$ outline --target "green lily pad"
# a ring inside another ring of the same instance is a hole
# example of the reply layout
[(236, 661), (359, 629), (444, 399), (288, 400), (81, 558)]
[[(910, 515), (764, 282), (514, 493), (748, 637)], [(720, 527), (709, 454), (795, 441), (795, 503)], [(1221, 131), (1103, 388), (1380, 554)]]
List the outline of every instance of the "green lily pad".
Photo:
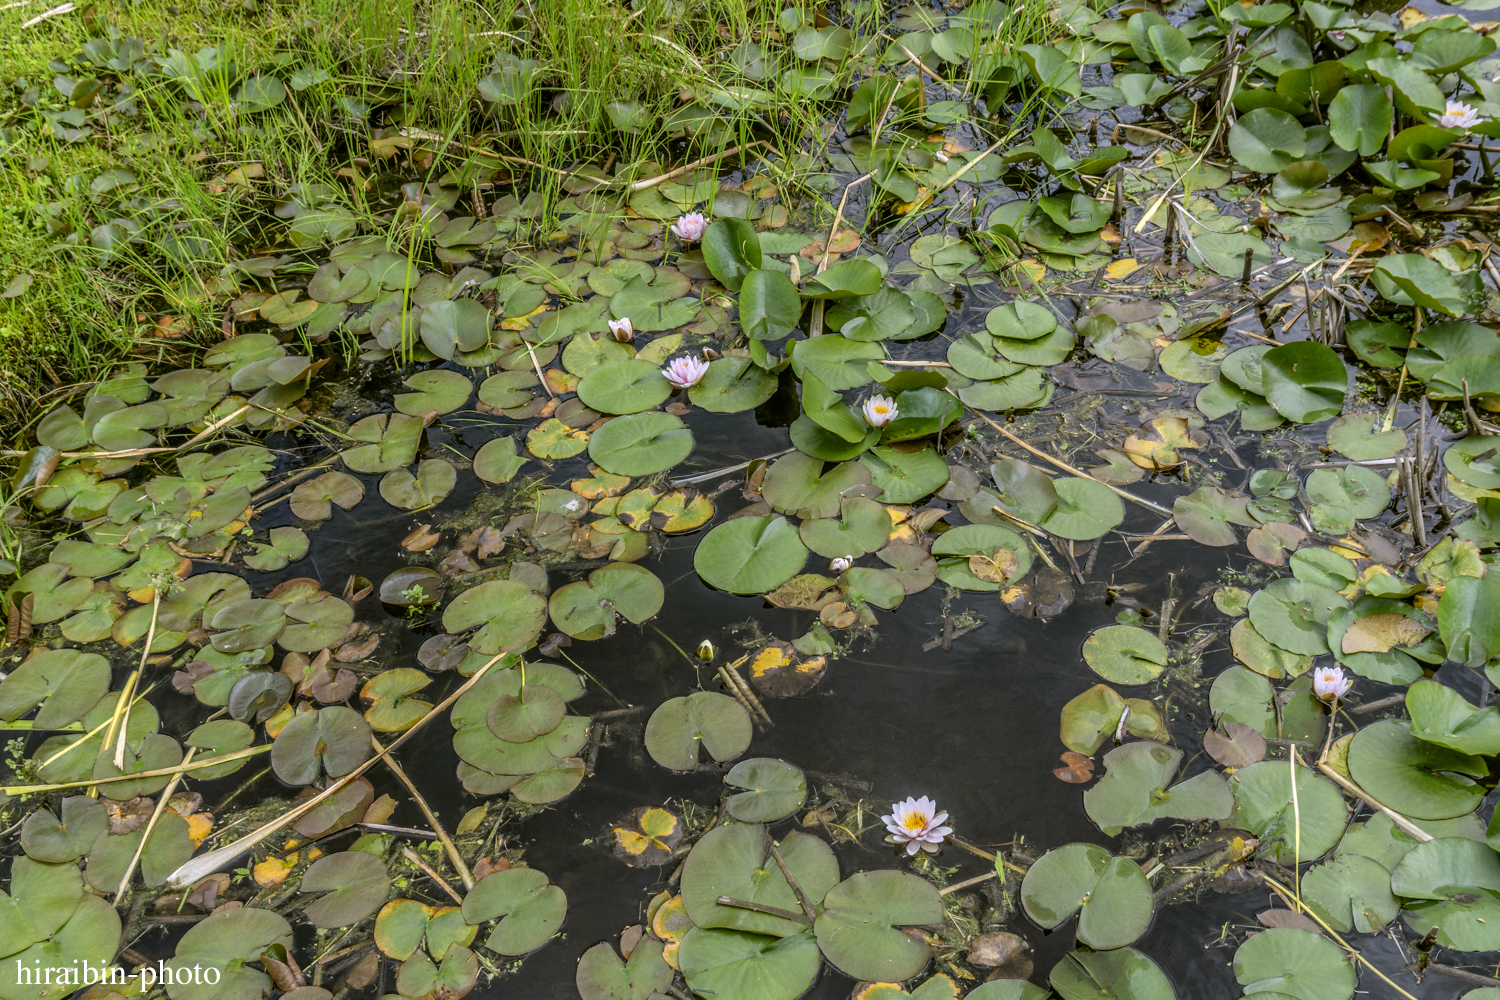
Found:
[(1485, 789), (1472, 779), (1488, 776), (1488, 767), (1482, 758), (1417, 739), (1411, 732), (1409, 723), (1398, 720), (1381, 720), (1365, 727), (1356, 734), (1349, 747), (1349, 767), (1352, 778), (1373, 797), (1399, 812), (1417, 819), (1446, 819), (1472, 812), (1483, 798)]
[(628, 962), (623, 962), (609, 943), (601, 942), (584, 952), (578, 963), (576, 982), (582, 1000), (648, 1000), (665, 992), (674, 977), (673, 968), (663, 958), (663, 942), (642, 936), (631, 953)]
[(857, 873), (829, 890), (823, 901), (825, 908), (815, 922), (814, 931), (823, 954), (838, 970), (855, 979), (876, 982), (902, 981), (915, 975), (927, 964), (932, 952), (925, 942), (901, 932), (900, 927), (941, 923), (943, 916), (941, 899), (932, 883), (905, 872), (887, 870)]
[(1176, 995), (1168, 978), (1151, 958), (1132, 948), (1095, 952), (1082, 948), (1069, 953), (1049, 971), (1049, 981), (1063, 1000), (1175, 1000)]
[[(784, 937), (806, 930), (803, 922), (718, 902), (722, 896), (801, 914), (800, 902), (771, 853), (772, 840), (763, 825), (742, 823), (719, 827), (704, 835), (690, 853), (682, 871), (682, 895), (687, 914), (698, 927), (730, 929)], [(829, 845), (805, 833), (792, 832), (777, 847), (782, 859), (816, 908), (839, 880), (838, 863)]]
[(1161, 674), (1170, 656), (1164, 644), (1155, 636), (1143, 628), (1125, 625), (1112, 625), (1097, 630), (1089, 636), (1083, 647), (1083, 656), (1093, 670), (1106, 680), (1121, 684), (1134, 685), (1149, 683)]
[(1168, 788), (1181, 760), (1182, 752), (1155, 742), (1144, 741), (1124, 744), (1104, 756), (1105, 776), (1084, 793), (1084, 807), (1089, 816), (1107, 835), (1114, 836), (1127, 826), (1135, 826), (1162, 818), (1199, 819), (1222, 819), (1229, 815), (1233, 806), (1231, 793), (1217, 772), (1209, 770)]
[(457, 471), (451, 463), (442, 459), (427, 459), (420, 462), (414, 476), (410, 470), (402, 468), (388, 473), (380, 480), (379, 489), (382, 498), (391, 505), (406, 510), (424, 510), (441, 502), (451, 492), (457, 481)]
[(402, 732), (412, 727), (433, 708), (432, 703), (409, 697), (427, 686), (432, 680), (426, 673), (415, 668), (403, 667), (384, 671), (369, 679), (360, 690), (360, 699), (373, 702), (363, 716), (372, 729), (381, 732)]
[[(755, 408), (769, 400), (779, 386), (777, 378), (745, 357), (723, 357), (710, 362), (708, 371), (703, 380), (688, 390), (688, 397), (693, 404), (714, 413), (734, 413)], [(741, 305), (743, 323), (744, 302), (742, 294)]]
[(1076, 477), (1060, 477), (1052, 482), (1058, 496), (1057, 507), (1039, 524), (1042, 528), (1062, 538), (1081, 541), (1098, 538), (1119, 525), (1124, 519), (1123, 502), (1108, 487), (1098, 481)]
[(1403, 430), (1394, 427), (1389, 430), (1380, 430), (1381, 414), (1370, 412), (1340, 416), (1327, 430), (1328, 444), (1341, 454), (1355, 461), (1375, 460), (1393, 457), (1398, 454), (1407, 446), (1407, 436)]
[(1456, 691), (1436, 681), (1424, 678), (1411, 685), (1406, 694), (1406, 705), (1411, 718), (1411, 735), (1422, 741), (1439, 745), (1469, 755), (1492, 756), (1500, 753), (1500, 713), (1492, 706), (1477, 708)]
[(913, 503), (942, 487), (948, 480), (949, 472), (947, 464), (934, 448), (924, 448), (915, 452), (902, 452), (888, 446), (876, 446), (858, 460), (870, 470), (871, 481), (883, 491), (881, 495), (882, 502), (898, 504)]
[[(257, 1000), (272, 991), (272, 982), (269, 976), (253, 965), (267, 949), (277, 945), (290, 952), (294, 946), (291, 927), (279, 913), (262, 908), (243, 907), (213, 913), (190, 928), (177, 945), (175, 957), (167, 962), (168, 968), (185, 974), (186, 983), (167, 988), (172, 1000)], [(193, 966), (224, 970), (218, 984), (192, 983)]]
[(1348, 607), (1348, 601), (1335, 590), (1299, 580), (1282, 578), (1274, 581), (1253, 596), (1249, 605), (1249, 620), (1260, 634), (1279, 647), (1302, 655), (1317, 655), (1330, 653), (1327, 641), (1327, 624), (1330, 613), (1336, 608)]
[(1261, 838), (1257, 856), (1270, 858), (1283, 865), (1291, 865), (1295, 859), (1314, 860), (1325, 854), (1337, 844), (1347, 824), (1348, 816), (1342, 795), (1334, 784), (1306, 767), (1297, 767), (1295, 801), (1292, 786), (1291, 766), (1288, 762), (1266, 760), (1240, 770), (1230, 778), (1236, 805), (1235, 821)]
[(690, 990), (697, 994), (728, 1000), (795, 1000), (806, 992), (815, 980), (821, 964), (818, 943), (809, 931), (779, 938), (728, 930), (693, 927), (683, 938), (677, 953), (678, 962)]
[(662, 607), (664, 592), (660, 580), (647, 569), (632, 563), (614, 563), (594, 571), (587, 580), (565, 585), (553, 593), (549, 601), (549, 612), (556, 628), (575, 638), (593, 640), (614, 634), (617, 614), (638, 625), (654, 616)]
[(743, 790), (727, 796), (726, 807), (732, 817), (744, 823), (769, 823), (785, 818), (801, 807), (807, 795), (807, 783), (803, 772), (793, 765), (775, 758), (752, 758), (738, 763), (724, 778), (725, 785)]
[(1353, 966), (1346, 953), (1329, 938), (1301, 928), (1281, 927), (1264, 930), (1247, 939), (1236, 951), (1233, 961), (1233, 972), (1247, 995), (1275, 994), (1302, 1000), (1350, 1000), (1355, 990), (1356, 978)]
[(278, 733), (271, 752), (271, 764), (278, 777), (291, 785), (309, 785), (322, 774), (338, 777), (350, 772), (367, 759), (371, 751), (371, 728), (357, 712), (345, 706), (336, 705), (295, 716)]
[(588, 442), (589, 457), (594, 463), (609, 472), (635, 477), (650, 475), (667, 470), (687, 458), (693, 448), (693, 436), (680, 419), (669, 414), (658, 412), (645, 412), (617, 418), (594, 431)]
[(1125, 699), (1107, 685), (1098, 684), (1070, 700), (1061, 711), (1060, 739), (1070, 750), (1087, 755), (1095, 753), (1107, 737), (1114, 735), (1127, 706), (1131, 709), (1127, 729), (1131, 734), (1146, 740), (1159, 740), (1167, 738), (1166, 726), (1155, 706), (1145, 699)]
[(756, 594), (774, 590), (801, 571), (806, 562), (808, 551), (797, 530), (783, 518), (775, 515), (766, 515), (759, 517), (743, 517), (722, 523), (711, 530), (699, 544), (694, 553), (694, 567), (705, 582), (722, 590), (738, 594)]
[(1259, 390), (1278, 413), (1290, 420), (1301, 423), (1316, 422), (1338, 415), (1343, 406), (1348, 378), (1344, 364), (1333, 350), (1325, 345), (1309, 341), (1301, 341), (1271, 348), (1261, 358), (1261, 382)]
[(546, 620), (546, 601), (523, 583), (510, 580), (489, 580), (458, 596), (444, 609), (443, 626), (448, 633), (457, 634), (481, 626), (468, 642), (472, 650), (489, 656), (526, 648), (533, 642)]
[(503, 484), (510, 481), (528, 460), (518, 453), (515, 437), (510, 435), (491, 439), (481, 446), (474, 456), (473, 469), (476, 476), (485, 482), (496, 484)]
[(660, 368), (650, 362), (632, 359), (611, 362), (591, 369), (580, 382), (577, 389), (579, 398), (588, 406), (603, 413), (626, 414), (648, 410), (662, 403), (671, 395), (673, 388), (663, 375)]
[(567, 897), (561, 888), (551, 885), (546, 875), (534, 868), (511, 868), (506, 870), (493, 872), (478, 881), (465, 897), (462, 907), (463, 919), (471, 925), (499, 919), (499, 924), (489, 933), (484, 946), (497, 954), (512, 956), (528, 954), (545, 944), (557, 931), (566, 917)]
[(377, 857), (362, 851), (351, 850), (324, 856), (316, 861), (304, 872), (300, 886), (301, 893), (327, 893), (304, 907), (306, 918), (315, 926), (324, 928), (349, 926), (373, 914), (385, 903), (391, 884), (383, 862)]
[(1341, 841), (1340, 852), (1334, 859), (1311, 869), (1303, 877), (1301, 887), (1304, 901), (1326, 922), (1341, 932), (1377, 933), (1395, 919), (1401, 907), (1391, 891), (1391, 872), (1373, 859), (1353, 853), (1345, 853)]
[(369, 443), (352, 446), (343, 452), (342, 457), (345, 463), (352, 471), (364, 473), (385, 473), (408, 465), (414, 460), (423, 429), (423, 418), (400, 413), (394, 414), (379, 413), (364, 418), (351, 425), (348, 432), (350, 439)]
[(35, 861), (51, 864), (61, 864), (75, 861), (90, 851), (95, 842), (107, 830), (108, 818), (105, 808), (98, 800), (84, 795), (73, 795), (61, 800), (60, 817), (46, 808), (40, 808), (27, 817), (21, 828), (20, 843), (27, 856)]
[[(398, 393), (393, 400), (397, 410), (405, 414), (420, 417), (432, 412), (442, 415), (460, 409), (467, 401), (474, 387), (467, 377), (457, 372), (444, 369), (435, 369), (418, 373), (406, 379), (404, 385), (416, 391), (409, 393)], [(424, 311), (424, 323), (430, 312)], [(466, 303), (473, 300), (458, 300)]]
[(1439, 603), (1438, 620), (1441, 637), (1446, 647), (1447, 658), (1475, 669), (1482, 667), (1500, 651), (1500, 579), (1459, 575), (1448, 580)]
[(42, 705), (32, 723), (34, 729), (60, 729), (83, 718), (100, 700), (108, 690), (110, 679), (110, 665), (103, 656), (67, 648), (41, 651), (26, 659), (0, 683), (0, 718), (7, 722), (16, 720), (37, 705)]
[(647, 751), (656, 762), (671, 770), (690, 771), (698, 766), (700, 743), (713, 759), (721, 763), (737, 756), (748, 747), (752, 736), (752, 724), (748, 713), (734, 698), (711, 692), (696, 692), (687, 696), (670, 699), (658, 707), (647, 722), (645, 740)]
[(1021, 884), (1021, 900), (1028, 917), (1045, 929), (1052, 930), (1077, 914), (1077, 938), (1089, 947), (1104, 950), (1123, 947), (1138, 939), (1149, 927), (1154, 907), (1151, 887), (1139, 865), (1127, 858), (1113, 857), (1104, 848), (1079, 842), (1050, 851), (1029, 868)]

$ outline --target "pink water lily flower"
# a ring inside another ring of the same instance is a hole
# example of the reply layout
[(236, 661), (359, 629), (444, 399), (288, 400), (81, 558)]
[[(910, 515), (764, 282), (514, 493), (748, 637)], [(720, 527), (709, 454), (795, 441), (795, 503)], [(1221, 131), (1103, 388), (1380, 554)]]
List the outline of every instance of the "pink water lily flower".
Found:
[(709, 363), (698, 356), (686, 356), (673, 359), (662, 370), (664, 377), (677, 388), (689, 388), (699, 383), (709, 371)]
[(1341, 667), (1321, 667), (1314, 671), (1313, 680), (1313, 689), (1317, 696), (1325, 701), (1339, 699), (1345, 696), (1352, 687), (1353, 680), (1345, 675)]
[(853, 556), (839, 556), (830, 560), (829, 566), (831, 571), (841, 573), (851, 568), (855, 562)]
[(893, 421), (899, 414), (898, 408), (893, 398), (877, 394), (870, 397), (863, 405), (862, 409), (863, 415), (868, 424), (874, 427), (884, 427)]
[(678, 221), (670, 227), (672, 233), (687, 243), (700, 241), (708, 227), (708, 221), (701, 212), (693, 212), (681, 216)]
[(938, 812), (935, 802), (924, 796), (919, 799), (910, 797), (892, 806), (893, 812), (880, 818), (891, 835), (885, 839), (889, 843), (906, 844), (906, 854), (915, 856), (919, 850), (934, 853), (946, 837), (953, 832), (951, 827), (941, 825), (948, 817), (948, 812)]
[(623, 343), (630, 343), (634, 337), (633, 324), (629, 317), (624, 317), (618, 320), (612, 320), (608, 322), (609, 331), (614, 340)]
[(1472, 128), (1483, 121), (1474, 107), (1460, 101), (1448, 100), (1446, 107), (1446, 113), (1438, 117), (1438, 124), (1445, 128), (1457, 128), (1467, 130)]

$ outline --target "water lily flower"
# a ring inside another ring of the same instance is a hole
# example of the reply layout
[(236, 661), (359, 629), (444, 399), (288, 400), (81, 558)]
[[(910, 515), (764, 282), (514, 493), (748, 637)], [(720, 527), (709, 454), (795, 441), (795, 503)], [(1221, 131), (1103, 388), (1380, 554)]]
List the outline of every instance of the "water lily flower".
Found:
[(686, 242), (696, 242), (700, 240), (708, 227), (708, 221), (701, 212), (693, 212), (681, 216), (678, 221), (670, 227), (672, 233)]
[(717, 651), (713, 643), (707, 639), (703, 639), (697, 647), (696, 653), (699, 659), (706, 662), (713, 660), (716, 655)]
[(1325, 667), (1315, 670), (1313, 678), (1313, 689), (1317, 696), (1325, 701), (1340, 699), (1352, 688), (1353, 680), (1345, 675), (1341, 667)]
[(699, 383), (708, 372), (709, 364), (700, 357), (694, 356), (674, 358), (662, 370), (664, 377), (677, 388), (689, 388)]
[(1449, 100), (1446, 106), (1446, 113), (1440, 116), (1438, 120), (1439, 125), (1445, 128), (1457, 128), (1467, 130), (1484, 121), (1472, 106), (1459, 101)]
[(906, 844), (906, 854), (913, 856), (920, 850), (934, 854), (945, 838), (953, 832), (951, 827), (941, 825), (948, 817), (948, 812), (938, 812), (935, 802), (924, 796), (919, 799), (911, 797), (892, 806), (893, 812), (880, 818), (891, 835), (885, 839), (888, 843)]
[(623, 343), (630, 343), (634, 337), (634, 332), (632, 320), (628, 316), (617, 320), (612, 320), (608, 322), (609, 331), (614, 340)]
[(898, 408), (893, 398), (877, 394), (871, 396), (863, 405), (862, 409), (863, 415), (868, 424), (874, 427), (882, 427), (892, 422), (898, 415)]
[(850, 556), (839, 556), (830, 560), (829, 566), (831, 571), (841, 573), (852, 567), (854, 562), (854, 557)]

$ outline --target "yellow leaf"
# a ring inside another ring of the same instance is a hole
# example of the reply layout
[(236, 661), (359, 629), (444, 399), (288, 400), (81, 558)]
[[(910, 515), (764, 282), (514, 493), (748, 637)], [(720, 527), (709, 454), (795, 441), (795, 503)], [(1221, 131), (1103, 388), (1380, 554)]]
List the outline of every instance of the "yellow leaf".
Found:
[(1032, 280), (1038, 282), (1042, 281), (1046, 276), (1046, 266), (1038, 260), (1034, 258), (1025, 258), (1016, 264), (1024, 270), (1025, 270)]
[(280, 884), (289, 876), (297, 861), (297, 854), (291, 854), (285, 860), (271, 856), (253, 866), (252, 873), (255, 882), (262, 887), (267, 887)]
[(213, 820), (211, 816), (205, 813), (195, 813), (186, 818), (188, 826), (189, 836), (194, 847), (198, 847), (211, 832), (213, 828)]
[(525, 316), (503, 319), (500, 324), (502, 329), (515, 332), (524, 330), (531, 325), (534, 318), (548, 311), (548, 307), (544, 304)]
[(1346, 655), (1363, 652), (1386, 653), (1396, 646), (1407, 646), (1421, 641), (1431, 631), (1419, 622), (1398, 613), (1384, 613), (1371, 615), (1356, 621), (1348, 627), (1342, 638), (1342, 652)]

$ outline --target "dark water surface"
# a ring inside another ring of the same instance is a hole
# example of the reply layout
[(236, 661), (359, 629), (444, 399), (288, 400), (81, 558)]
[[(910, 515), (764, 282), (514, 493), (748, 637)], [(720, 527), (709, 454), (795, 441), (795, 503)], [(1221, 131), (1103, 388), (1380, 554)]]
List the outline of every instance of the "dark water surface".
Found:
[[(1013, 616), (993, 594), (962, 593), (947, 610), (978, 614), (986, 624), (953, 641), (951, 650), (921, 648), (941, 630), (942, 584), (908, 598), (895, 612), (880, 611), (874, 642), (832, 662), (821, 684), (804, 697), (763, 700), (776, 726), (757, 733), (746, 756), (782, 757), (805, 770), (814, 789), (831, 777), (870, 785), (864, 799), (873, 812), (861, 845), (835, 844), (843, 874), (904, 865), (903, 857), (883, 841), (877, 815), (908, 794), (934, 797), (961, 838), (978, 845), (1004, 844), (1022, 836), (1032, 856), (1067, 843), (1085, 840), (1121, 849), (1121, 839), (1103, 836), (1083, 812), (1082, 787), (1057, 780), (1059, 711), (1069, 699), (1099, 682), (1080, 654), (1089, 632), (1113, 622), (1122, 605), (1105, 603), (1102, 583), (1137, 584), (1130, 596), (1154, 609), (1172, 594), (1191, 605), (1224, 567), (1252, 564), (1242, 549), (1210, 549), (1190, 542), (1160, 541), (1133, 564), (1119, 539), (1105, 541), (1091, 580), (1065, 612), (1047, 621)], [(563, 935), (520, 963), (518, 972), (476, 989), (472, 997), (575, 1000), (575, 963), (585, 949), (644, 919), (648, 900), (663, 887), (673, 867), (633, 869), (611, 855), (610, 827), (638, 807), (687, 799), (708, 810), (717, 806), (724, 767), (677, 775), (652, 762), (641, 743), (645, 721), (656, 704), (699, 688), (698, 670), (665, 636), (687, 651), (707, 637), (730, 659), (740, 655), (729, 630), (751, 618), (770, 636), (793, 640), (816, 620), (815, 613), (774, 608), (758, 597), (737, 597), (708, 588), (692, 569), (692, 552), (708, 527), (668, 539), (666, 552), (642, 561), (665, 583), (666, 601), (657, 618), (601, 641), (576, 643), (566, 652), (595, 680), (573, 710), (587, 715), (633, 704), (643, 711), (611, 722), (593, 774), (568, 798), (503, 831), (506, 847), (524, 846), (527, 860), (567, 892), (569, 907)], [(1135, 946), (1163, 966), (1182, 1000), (1239, 996), (1229, 960), (1270, 894), (1253, 890), (1236, 896), (1204, 892), (1198, 903), (1159, 907), (1153, 926)], [(402, 551), (398, 542), (418, 521), (441, 522), (468, 509), (481, 489), (470, 476), (434, 511), (394, 514), (379, 500), (375, 476), (368, 476), (366, 501), (311, 530), (309, 559), (277, 574), (249, 574), (257, 591), (289, 576), (315, 575), (333, 587), (352, 573), (378, 581), (403, 565), (436, 561)], [(678, 477), (724, 467), (790, 447), (785, 429), (751, 422), (747, 414), (722, 416), (696, 411), (687, 418), (699, 444)], [(449, 829), (479, 799), (465, 792), (456, 777), (451, 725), (439, 720), (414, 737), (401, 752), (402, 763)], [(1207, 721), (1207, 680), (1173, 685), (1168, 722), (1193, 774), (1212, 763), (1195, 750)], [(418, 646), (441, 626), (406, 628), (370, 597), (358, 607), (358, 617), (384, 630), (383, 653), (393, 666), (413, 663)], [(1071, 922), (1049, 935), (1017, 915), (1005, 926), (1033, 944), (1037, 984), (1074, 944)], [(992, 870), (990, 863), (949, 844), (936, 857), (955, 883)], [(1420, 987), (1401, 975), (1401, 984), (1421, 1000), (1451, 1000), (1473, 987), (1431, 974)], [(391, 823), (426, 826), (410, 798), (382, 768), (369, 777), (401, 803)], [(1357, 938), (1359, 948), (1392, 974), (1407, 962), (1389, 938)], [(809, 998), (847, 998), (854, 982), (826, 965)], [(1206, 601), (1182, 614), (1175, 636), (1224, 618)], [(1122, 531), (1151, 532), (1161, 523), (1158, 515), (1128, 504)], [(1205, 679), (1234, 662), (1224, 638), (1203, 652)], [(474, 447), (511, 425), (474, 424), (453, 442)], [(582, 458), (557, 463), (548, 480), (559, 486), (587, 470)], [(1176, 490), (1142, 481), (1130, 491), (1169, 504)], [(1363, 971), (1360, 997), (1401, 996)], [(715, 500), (720, 518), (744, 504), (737, 486)], [(435, 702), (458, 682), (441, 674), (423, 696)], [(587, 574), (559, 569), (551, 573), (552, 588)], [(700, 673), (704, 688), (720, 690), (711, 666)], [(267, 776), (255, 791), (288, 794)], [(773, 826), (779, 836), (798, 823), (795, 816)], [(1171, 829), (1164, 823), (1144, 831), (1147, 839)], [(1367, 699), (1387, 692), (1362, 681)], [(1151, 688), (1126, 689), (1126, 696), (1152, 696)], [(285, 508), (266, 522), (292, 521)]]

